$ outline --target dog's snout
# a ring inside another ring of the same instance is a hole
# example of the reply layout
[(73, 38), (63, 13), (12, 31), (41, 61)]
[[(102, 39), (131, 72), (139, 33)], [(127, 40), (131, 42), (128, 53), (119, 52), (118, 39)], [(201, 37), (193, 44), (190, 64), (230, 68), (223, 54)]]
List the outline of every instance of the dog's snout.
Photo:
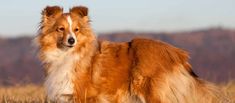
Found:
[(72, 37), (71, 36), (68, 40), (68, 42), (71, 46), (72, 45), (75, 43), (75, 39)]

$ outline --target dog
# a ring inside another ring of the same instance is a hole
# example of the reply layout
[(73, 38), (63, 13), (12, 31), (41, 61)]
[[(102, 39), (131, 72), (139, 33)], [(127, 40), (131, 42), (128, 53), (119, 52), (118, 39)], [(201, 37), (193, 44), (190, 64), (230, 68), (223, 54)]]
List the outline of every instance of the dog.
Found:
[(189, 57), (187, 52), (183, 50), (161, 41), (141, 38), (136, 38), (128, 42), (124, 42), (116, 43), (108, 41), (98, 41), (90, 25), (90, 21), (88, 15), (88, 8), (84, 6), (76, 6), (72, 8), (66, 14), (60, 6), (47, 6), (42, 12), (42, 18), (39, 31), (37, 38), (39, 45), (39, 57), (45, 69), (45, 74), (46, 76), (44, 85), (46, 92), (48, 101), (63, 103), (67, 103), (71, 102), (78, 103), (230, 103), (229, 98), (221, 89), (211, 83), (202, 80), (192, 71), (191, 66), (188, 61)]

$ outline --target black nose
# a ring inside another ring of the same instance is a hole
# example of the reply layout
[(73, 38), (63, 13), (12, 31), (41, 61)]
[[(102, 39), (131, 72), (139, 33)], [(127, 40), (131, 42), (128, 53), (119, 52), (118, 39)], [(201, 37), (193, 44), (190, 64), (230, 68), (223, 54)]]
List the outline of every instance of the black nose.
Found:
[(72, 37), (71, 36), (68, 40), (68, 43), (71, 45), (73, 45), (75, 42), (74, 38)]

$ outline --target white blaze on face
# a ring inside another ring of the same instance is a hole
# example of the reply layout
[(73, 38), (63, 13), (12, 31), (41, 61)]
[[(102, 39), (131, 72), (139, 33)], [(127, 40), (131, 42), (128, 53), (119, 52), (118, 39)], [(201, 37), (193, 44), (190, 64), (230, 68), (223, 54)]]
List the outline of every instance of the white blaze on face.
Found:
[(77, 41), (77, 39), (75, 33), (73, 31), (73, 27), (72, 29), (73, 22), (70, 16), (67, 16), (67, 20), (69, 25), (69, 33), (67, 37), (67, 42), (68, 40), (68, 39), (72, 37), (75, 41), (73, 45), (76, 45)]

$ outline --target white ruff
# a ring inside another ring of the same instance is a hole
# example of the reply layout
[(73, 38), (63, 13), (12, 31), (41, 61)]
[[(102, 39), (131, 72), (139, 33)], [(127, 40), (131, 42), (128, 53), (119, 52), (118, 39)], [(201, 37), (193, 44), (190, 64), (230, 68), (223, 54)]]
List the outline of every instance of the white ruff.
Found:
[(73, 64), (80, 59), (78, 55), (72, 55), (70, 51), (65, 52), (60, 50), (56, 50), (52, 52), (48, 52), (44, 55), (46, 55), (46, 62), (52, 63), (48, 69), (48, 74), (44, 85), (46, 89), (47, 95), (49, 100), (60, 102), (67, 102), (68, 97), (64, 96), (67, 95), (72, 95), (73, 93), (73, 72), (74, 66)]

